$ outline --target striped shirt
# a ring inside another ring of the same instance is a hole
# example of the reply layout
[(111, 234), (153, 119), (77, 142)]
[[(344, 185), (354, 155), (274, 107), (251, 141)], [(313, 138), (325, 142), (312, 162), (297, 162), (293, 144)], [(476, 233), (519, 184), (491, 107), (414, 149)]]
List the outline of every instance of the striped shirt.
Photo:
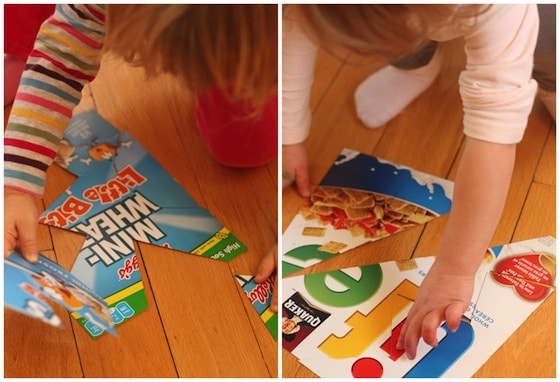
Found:
[(5, 133), (4, 144), (4, 186), (26, 192), (38, 197), (42, 197), (46, 180), (46, 171), (55, 158), (62, 135), (70, 120), (74, 107), (79, 103), (83, 86), (94, 79), (99, 69), (104, 36), (105, 11), (103, 6), (91, 5), (57, 5), (55, 13), (42, 24), (33, 49), (28, 58), (12, 108)]

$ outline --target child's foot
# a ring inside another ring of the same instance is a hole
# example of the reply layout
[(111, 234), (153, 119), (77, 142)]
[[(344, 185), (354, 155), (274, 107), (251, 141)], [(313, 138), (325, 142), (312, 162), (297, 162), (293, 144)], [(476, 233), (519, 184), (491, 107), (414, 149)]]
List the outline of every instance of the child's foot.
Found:
[(440, 71), (442, 64), (442, 53), (439, 47), (427, 65), (416, 69), (408, 70), (399, 69), (392, 66), (388, 66), (374, 73), (358, 86), (355, 93), (356, 110), (359, 118), (368, 128), (375, 128), (384, 125), (398, 114), (433, 83)]
[(25, 66), (25, 61), (19, 58), (12, 55), (8, 55), (4, 54), (4, 102), (5, 106), (6, 106), (12, 103), (15, 97), (17, 90), (21, 77), (23, 71)]
[(556, 121), (556, 92), (554, 91), (546, 91), (539, 87), (537, 94), (538, 98), (542, 101), (551, 115), (554, 121)]

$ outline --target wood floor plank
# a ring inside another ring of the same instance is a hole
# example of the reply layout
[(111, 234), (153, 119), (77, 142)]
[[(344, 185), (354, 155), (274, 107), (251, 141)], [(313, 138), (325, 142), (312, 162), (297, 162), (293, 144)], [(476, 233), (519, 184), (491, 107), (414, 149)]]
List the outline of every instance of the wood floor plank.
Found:
[[(238, 286), (231, 275), (227, 264), (191, 255), (166, 252), (152, 246), (144, 249), (148, 272), (156, 297), (169, 342), (180, 377), (258, 377), (269, 376), (264, 362), (258, 351), (258, 344), (252, 330), (240, 295), (236, 293)], [(165, 274), (167, 278), (157, 277), (155, 273)], [(169, 261), (160, 260), (165, 256)]]
[(314, 110), (321, 101), (322, 97), (326, 94), (328, 89), (332, 84), (332, 82), (338, 75), (340, 71), (344, 66), (344, 60), (348, 57), (348, 53), (338, 52), (328, 52), (322, 49), (319, 49), (317, 54), (316, 65), (314, 74), (315, 78), (328, 78), (332, 81), (323, 81), (315, 82), (312, 89), (310, 107)]

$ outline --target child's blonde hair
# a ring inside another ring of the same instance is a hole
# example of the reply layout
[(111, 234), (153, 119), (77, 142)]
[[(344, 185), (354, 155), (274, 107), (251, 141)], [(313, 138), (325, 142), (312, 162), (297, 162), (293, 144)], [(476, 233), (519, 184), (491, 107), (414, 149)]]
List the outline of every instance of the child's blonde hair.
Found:
[(480, 5), (421, 4), (340, 4), (334, 5), (314, 4), (288, 6), (286, 16), (296, 19), (308, 35), (318, 43), (332, 49), (341, 48), (349, 50), (362, 55), (380, 55), (391, 62), (413, 52), (426, 42), (430, 29), (453, 23), (456, 19), (462, 19), (476, 16), (482, 12)]
[(196, 92), (203, 92), (212, 87), (227, 89), (232, 99), (251, 99), (255, 105), (262, 104), (267, 96), (277, 89), (277, 6), (261, 4), (197, 4), (193, 5), (179, 4), (162, 5), (158, 4), (109, 4), (107, 8), (107, 21), (105, 45), (106, 50), (116, 53), (130, 63), (144, 67), (149, 76), (164, 72), (172, 73), (183, 79), (187, 87)]

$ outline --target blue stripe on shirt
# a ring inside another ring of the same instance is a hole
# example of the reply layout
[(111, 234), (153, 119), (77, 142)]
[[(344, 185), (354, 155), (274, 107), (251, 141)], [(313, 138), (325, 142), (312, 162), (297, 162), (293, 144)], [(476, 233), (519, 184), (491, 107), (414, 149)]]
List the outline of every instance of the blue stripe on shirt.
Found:
[(53, 94), (57, 96), (74, 104), (78, 104), (80, 99), (76, 97), (74, 97), (68, 93), (55, 86), (45, 82), (36, 79), (23, 77), (20, 84), (24, 85), (37, 88)]

